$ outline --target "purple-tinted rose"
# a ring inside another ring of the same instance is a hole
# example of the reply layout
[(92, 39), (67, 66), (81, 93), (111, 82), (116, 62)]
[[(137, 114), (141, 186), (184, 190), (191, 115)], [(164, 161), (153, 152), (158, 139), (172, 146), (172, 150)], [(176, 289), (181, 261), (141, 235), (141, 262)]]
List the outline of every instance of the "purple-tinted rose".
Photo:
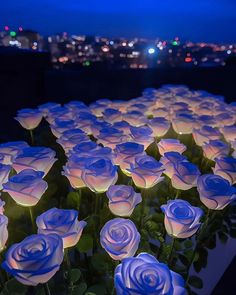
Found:
[(172, 178), (173, 174), (174, 174), (175, 168), (176, 163), (187, 161), (187, 158), (181, 154), (177, 152), (166, 152), (160, 159), (160, 163), (162, 163), (164, 168), (165, 169), (163, 173), (169, 177), (170, 178)]
[(147, 126), (141, 126), (137, 127), (131, 126), (130, 129), (131, 134), (130, 134), (133, 141), (138, 143), (144, 145), (144, 149), (146, 149), (150, 144), (154, 142), (154, 136), (153, 132), (151, 128)]
[(213, 169), (214, 174), (219, 175), (228, 180), (231, 184), (235, 184), (236, 182), (236, 159), (231, 157), (223, 157), (221, 158), (216, 158), (215, 161), (215, 166)]
[(22, 127), (28, 130), (31, 130), (36, 128), (40, 123), (42, 119), (42, 112), (37, 109), (23, 109), (19, 111), (18, 110), (17, 117), (14, 118), (20, 123)]

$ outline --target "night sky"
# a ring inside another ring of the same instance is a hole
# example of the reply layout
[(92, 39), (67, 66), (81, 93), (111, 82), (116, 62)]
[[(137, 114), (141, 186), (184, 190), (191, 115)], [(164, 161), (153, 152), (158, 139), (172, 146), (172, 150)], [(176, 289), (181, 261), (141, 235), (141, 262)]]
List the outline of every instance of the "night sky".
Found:
[(176, 36), (185, 39), (196, 41), (231, 42), (236, 42), (236, 0), (0, 0), (0, 29), (7, 25), (14, 29), (20, 26), (36, 30), (45, 35), (53, 33), (66, 31), (70, 33), (112, 36), (136, 37), (135, 36), (152, 38), (158, 37), (170, 39)]

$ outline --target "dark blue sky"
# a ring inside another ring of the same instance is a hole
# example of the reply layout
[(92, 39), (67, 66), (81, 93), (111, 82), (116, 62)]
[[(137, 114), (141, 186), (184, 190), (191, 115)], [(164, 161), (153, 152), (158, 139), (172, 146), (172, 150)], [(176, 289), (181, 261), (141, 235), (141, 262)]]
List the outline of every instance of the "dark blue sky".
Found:
[(236, 0), (0, 0), (0, 27), (7, 25), (13, 28), (20, 25), (26, 28), (32, 28), (44, 34), (66, 31), (70, 33), (93, 34), (113, 36), (119, 36), (136, 37), (134, 36), (171, 38), (177, 36), (195, 41), (199, 41), (236, 42)]

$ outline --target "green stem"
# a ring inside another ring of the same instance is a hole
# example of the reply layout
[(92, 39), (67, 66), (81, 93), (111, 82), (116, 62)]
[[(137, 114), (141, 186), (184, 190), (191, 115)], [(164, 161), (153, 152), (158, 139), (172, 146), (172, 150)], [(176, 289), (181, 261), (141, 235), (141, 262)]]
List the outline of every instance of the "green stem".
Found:
[(70, 270), (71, 266), (69, 255), (69, 250), (67, 247), (64, 251), (64, 257), (66, 265), (68, 272)]
[(173, 253), (174, 245), (176, 240), (173, 236), (172, 240), (170, 253), (168, 259), (168, 265), (170, 268), (171, 265)]
[(30, 217), (33, 230), (34, 232), (35, 228), (34, 220), (33, 213), (33, 208), (32, 207), (28, 207), (29, 209)]
[(43, 283), (45, 295), (51, 295), (50, 289), (48, 283), (45, 283), (44, 285)]
[(141, 193), (142, 197), (141, 209), (140, 216), (139, 229), (141, 230), (143, 226), (144, 216), (146, 201), (146, 189), (142, 189)]
[(82, 194), (82, 189), (77, 189), (76, 192), (78, 200), (77, 201), (77, 209), (79, 212), (81, 202)]
[(178, 199), (181, 193), (182, 192), (178, 189), (177, 188), (176, 193), (175, 199)]
[(28, 130), (30, 131), (31, 145), (34, 145), (34, 139), (33, 130), (31, 129), (32, 130)]

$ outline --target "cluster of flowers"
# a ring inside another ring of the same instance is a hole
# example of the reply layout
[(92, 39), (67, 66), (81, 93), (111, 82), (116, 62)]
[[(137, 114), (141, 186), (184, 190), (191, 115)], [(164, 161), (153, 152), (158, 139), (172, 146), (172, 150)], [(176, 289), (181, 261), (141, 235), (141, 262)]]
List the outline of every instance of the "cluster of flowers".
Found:
[[(56, 138), (57, 143), (64, 149), (67, 160), (62, 172), (75, 190), (86, 187), (97, 194), (106, 192), (110, 211), (118, 217), (107, 222), (102, 228), (100, 234), (100, 244), (114, 260), (121, 261), (115, 271), (114, 278), (117, 294), (186, 294), (183, 278), (147, 252), (135, 256), (140, 244), (140, 235), (134, 223), (126, 217), (130, 217), (136, 206), (148, 197), (135, 192), (134, 186), (144, 191), (169, 178), (173, 187), (178, 190), (188, 190), (196, 186), (201, 202), (209, 209), (220, 210), (236, 199), (236, 190), (233, 185), (236, 181), (236, 107), (225, 103), (221, 97), (216, 97), (202, 91), (191, 91), (183, 86), (166, 86), (157, 90), (151, 89), (144, 91), (143, 96), (129, 101), (101, 99), (87, 106), (81, 101), (72, 101), (62, 106), (55, 103), (48, 103), (40, 106), (36, 109), (24, 109), (19, 111), (16, 118), (25, 129), (32, 130), (38, 126), (43, 117), (49, 123), (51, 131)], [(78, 211), (53, 208), (37, 217), (38, 234), (29, 237), (20, 243), (10, 247), (3, 265), (4, 269), (14, 275), (23, 284), (34, 285), (48, 281), (59, 268), (63, 258), (63, 248), (74, 246), (79, 240), (86, 222), (78, 220)], [(47, 182), (43, 179), (56, 160), (54, 151), (49, 148), (28, 146), (25, 142), (11, 142), (0, 145), (0, 186), (21, 206), (35, 206), (47, 188)], [(202, 209), (192, 206), (189, 202), (171, 197), (161, 208), (165, 216), (165, 229), (170, 236), (178, 238), (188, 238), (195, 234), (201, 225)], [(164, 138), (172, 128), (179, 135), (190, 135), (197, 146), (202, 149), (204, 157), (214, 162), (213, 173), (201, 175), (200, 169), (183, 154), (188, 148), (178, 139)], [(131, 179), (135, 186), (129, 185), (117, 185), (118, 168)], [(7, 239), (7, 217), (0, 215), (1, 224), (4, 228), (0, 244), (3, 249)], [(155, 146), (161, 156), (158, 161), (156, 157), (146, 154), (151, 144)], [(9, 177), (12, 168), (17, 174)]]

